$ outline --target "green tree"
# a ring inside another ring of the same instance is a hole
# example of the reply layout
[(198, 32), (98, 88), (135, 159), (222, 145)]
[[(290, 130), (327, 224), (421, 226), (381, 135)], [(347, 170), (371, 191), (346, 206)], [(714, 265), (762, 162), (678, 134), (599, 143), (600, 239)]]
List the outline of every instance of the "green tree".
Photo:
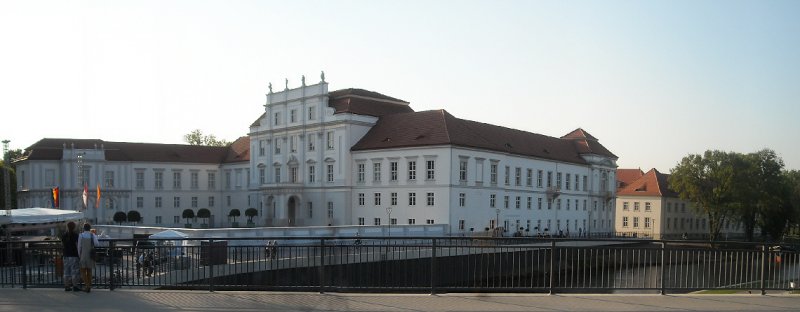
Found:
[(791, 216), (788, 223), (795, 228), (795, 235), (800, 234), (797, 232), (800, 222), (800, 171), (796, 170), (783, 171), (784, 191), (785, 189), (784, 198), (784, 203)]
[(120, 225), (128, 220), (125, 212), (119, 211), (121, 212), (116, 212), (113, 216), (113, 221), (117, 223)]
[(138, 211), (132, 210), (133, 211), (129, 211), (127, 215), (127, 220), (128, 222), (132, 222), (135, 224), (142, 221), (142, 219), (141, 215)]
[(248, 219), (248, 223), (253, 223), (253, 218), (257, 216), (258, 215), (258, 211), (254, 208), (249, 208), (245, 210), (245, 215)]
[(228, 216), (230, 218), (232, 218), (232, 222), (236, 222), (236, 218), (241, 216), (241, 213), (239, 209), (231, 209)]
[(785, 228), (785, 220), (791, 218), (783, 202), (785, 190), (784, 181), (782, 174), (784, 164), (782, 160), (773, 150), (764, 149), (757, 152), (744, 155), (739, 153), (731, 156), (735, 172), (734, 187), (735, 200), (731, 205), (734, 209), (738, 220), (744, 225), (744, 229), (747, 240), (753, 241), (754, 231), (757, 226), (761, 229), (762, 236), (768, 232), (772, 235), (781, 234)]
[[(0, 159), (0, 207), (7, 209), (17, 207), (16, 198), (17, 200), (16, 187), (16, 176), (15, 167), (12, 162), (14, 160), (23, 156), (23, 151), (19, 149), (14, 150), (10, 150), (4, 154), (2, 159)], [(5, 175), (9, 174), (9, 180), (11, 207), (5, 207)]]
[(211, 211), (205, 208), (201, 208), (203, 209), (199, 209), (196, 216), (199, 218), (204, 219), (203, 224), (208, 224), (208, 220), (211, 216)]
[(226, 146), (231, 143), (222, 139), (218, 139), (212, 134), (208, 135), (204, 135), (200, 129), (195, 129), (189, 133), (184, 136), (184, 141), (191, 145), (217, 146)]
[(692, 202), (697, 211), (706, 215), (709, 222), (709, 236), (712, 241), (716, 240), (726, 219), (731, 216), (731, 205), (735, 202), (736, 178), (734, 163), (736, 154), (715, 150), (708, 150), (703, 155), (691, 154), (683, 158), (679, 164), (671, 170), (669, 181), (670, 187), (679, 194), (680, 198)]

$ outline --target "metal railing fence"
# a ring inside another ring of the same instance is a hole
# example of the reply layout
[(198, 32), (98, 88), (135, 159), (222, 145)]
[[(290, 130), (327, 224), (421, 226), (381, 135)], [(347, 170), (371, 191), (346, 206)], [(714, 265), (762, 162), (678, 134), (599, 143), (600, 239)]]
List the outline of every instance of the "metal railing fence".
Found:
[[(795, 246), (756, 243), (646, 240), (592, 239), (426, 237), (261, 237), (253, 238), (162, 240), (154, 245), (137, 245), (135, 240), (106, 240), (98, 250), (98, 260), (94, 269), (93, 286), (101, 288), (193, 289), (263, 290), (425, 292), (575, 292), (600, 293), (621, 291), (684, 292), (706, 289), (756, 290), (763, 294), (768, 290), (793, 290), (800, 279), (800, 257)], [(0, 242), (0, 287), (62, 287), (61, 246), (59, 242)]]

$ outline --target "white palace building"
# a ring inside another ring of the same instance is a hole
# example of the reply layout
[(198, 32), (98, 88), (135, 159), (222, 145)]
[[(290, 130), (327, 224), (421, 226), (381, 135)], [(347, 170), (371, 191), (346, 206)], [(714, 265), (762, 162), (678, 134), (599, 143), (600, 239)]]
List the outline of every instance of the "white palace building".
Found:
[[(406, 101), (362, 89), (329, 90), (323, 76), (319, 83), (273, 93), (271, 85), (263, 114), (250, 126), (249, 133), (226, 147), (114, 142), (92, 139), (42, 139), (26, 149), (22, 158), (17, 161), (18, 207), (52, 207), (51, 188), (60, 187), (60, 208), (82, 210), (84, 184), (88, 185), (89, 203), (85, 214), (97, 224), (113, 224), (115, 213), (137, 211), (142, 217), (140, 225), (179, 227), (192, 223), (213, 228), (234, 226), (232, 215), (241, 214), (237, 221), (250, 219), (249, 226), (287, 226), (448, 224), (451, 234), (467, 234), (502, 227), (508, 236), (519, 229), (530, 236), (538, 232), (582, 234), (613, 231), (616, 163), (617, 157), (584, 130), (578, 129), (558, 138), (457, 118), (443, 110), (415, 112)], [(183, 219), (186, 210), (204, 217)], [(100, 202), (95, 209), (97, 185), (101, 191)]]

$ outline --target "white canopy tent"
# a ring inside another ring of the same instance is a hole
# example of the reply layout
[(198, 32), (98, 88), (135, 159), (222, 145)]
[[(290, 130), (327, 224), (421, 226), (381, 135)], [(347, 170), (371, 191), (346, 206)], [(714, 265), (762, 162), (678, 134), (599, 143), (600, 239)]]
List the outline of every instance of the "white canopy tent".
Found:
[[(180, 255), (182, 254), (182, 250), (186, 243), (185, 239), (190, 236), (180, 231), (170, 229), (159, 232), (149, 236), (150, 239), (158, 239), (160, 242), (156, 244), (161, 246), (166, 245), (170, 245), (175, 246), (174, 255), (172, 256)], [(169, 244), (164, 244), (161, 242), (169, 242)]]
[(44, 208), (22, 208), (18, 209), (5, 210), (0, 217), (0, 224), (9, 232), (17, 232), (53, 228), (68, 221), (76, 221), (84, 218), (84, 213), (79, 211)]

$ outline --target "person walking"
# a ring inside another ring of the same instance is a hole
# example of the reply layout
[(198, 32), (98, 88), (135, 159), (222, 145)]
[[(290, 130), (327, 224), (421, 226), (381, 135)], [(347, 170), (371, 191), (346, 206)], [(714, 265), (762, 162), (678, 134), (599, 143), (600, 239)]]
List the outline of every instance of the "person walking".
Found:
[(92, 279), (92, 269), (95, 264), (91, 254), (94, 253), (94, 248), (100, 244), (95, 234), (91, 232), (91, 226), (88, 222), (83, 225), (83, 232), (78, 236), (77, 246), (79, 257), (80, 270), (84, 285), (83, 291), (87, 293), (91, 291)]
[(61, 238), (63, 249), (63, 278), (65, 289), (65, 291), (81, 291), (78, 286), (80, 282), (79, 275), (79, 255), (77, 246), (79, 234), (76, 231), (76, 223), (71, 221), (67, 223), (67, 231), (63, 234)]

